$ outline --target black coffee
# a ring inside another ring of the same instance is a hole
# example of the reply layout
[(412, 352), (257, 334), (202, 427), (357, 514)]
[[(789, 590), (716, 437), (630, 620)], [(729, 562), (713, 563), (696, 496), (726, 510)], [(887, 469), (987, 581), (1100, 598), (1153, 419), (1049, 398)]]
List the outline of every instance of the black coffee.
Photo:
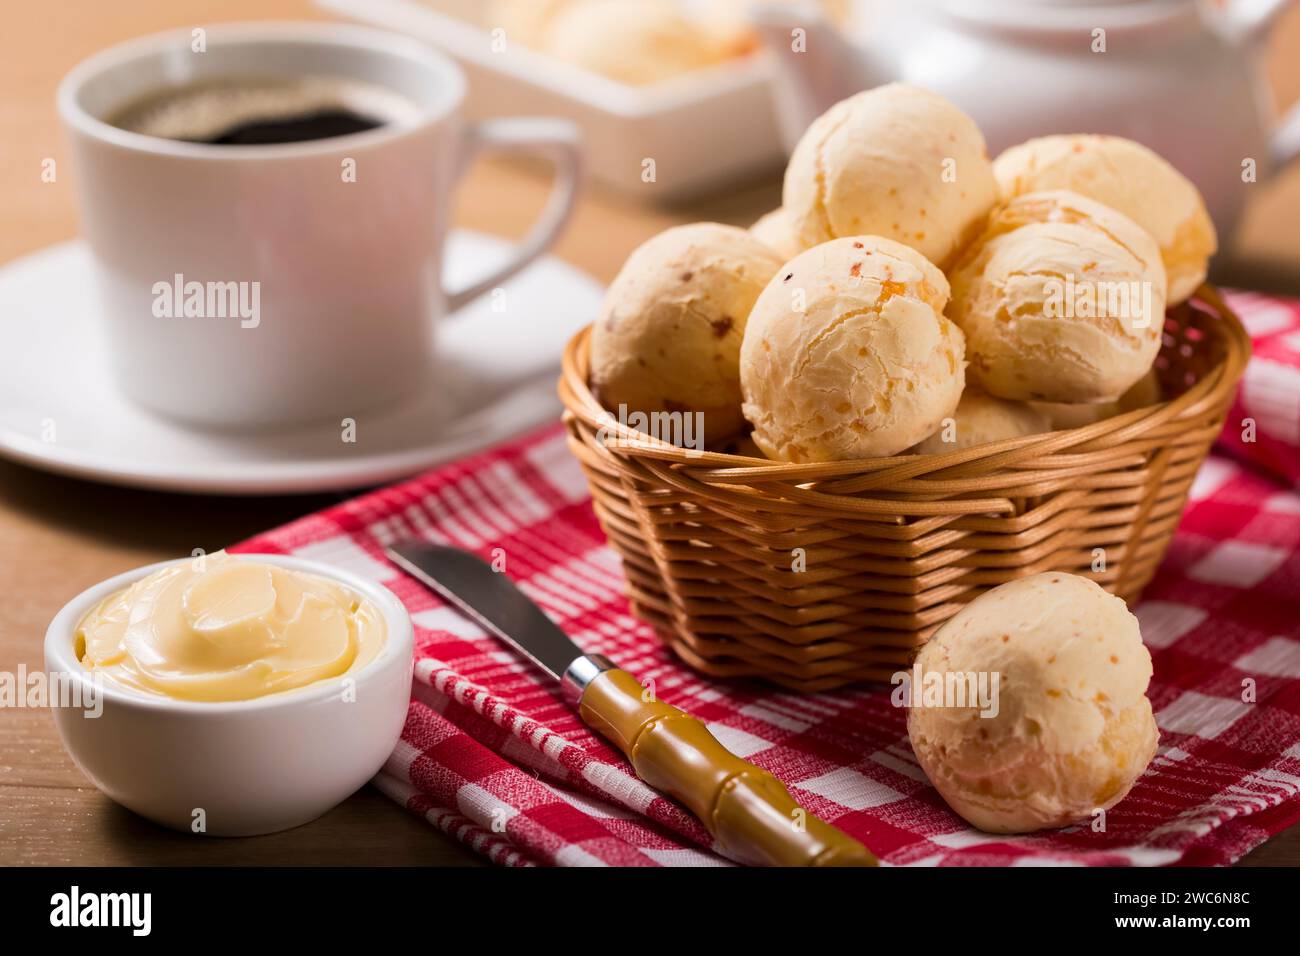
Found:
[(252, 78), (168, 88), (134, 101), (107, 120), (113, 125), (129, 131), (173, 140), (221, 145), (252, 145), (302, 142), (346, 135), (409, 119), (417, 110), (411, 102), (386, 88), (348, 79), (314, 76), (284, 78)]
[(235, 125), (214, 138), (199, 140), (206, 143), (237, 145), (285, 143), (322, 139), (364, 131), (383, 125), (383, 121), (342, 109), (325, 109), (306, 115), (277, 120), (254, 120)]

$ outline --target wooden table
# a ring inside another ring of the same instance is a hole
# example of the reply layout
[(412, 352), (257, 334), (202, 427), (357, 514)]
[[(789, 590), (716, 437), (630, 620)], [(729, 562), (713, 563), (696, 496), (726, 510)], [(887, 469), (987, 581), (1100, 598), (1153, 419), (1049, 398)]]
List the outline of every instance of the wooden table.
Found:
[[(91, 787), (63, 752), (47, 711), (21, 708), (0, 710), (0, 864), (480, 864), (479, 858), (367, 788), (318, 821), (285, 833), (255, 839), (202, 841), (162, 830), (117, 807)], [(329, 496), (266, 498), (193, 497), (113, 488), (54, 476), (0, 461), (0, 577), (6, 597), (0, 604), (0, 670), (40, 667), (43, 630), (60, 605), (80, 590), (120, 571), (201, 548), (213, 550), (328, 504)], [(63, 141), (52, 106), (56, 81), (77, 61), (104, 46), (147, 32), (233, 19), (320, 18), (306, 0), (82, 0), (72, 3), (11, 5), (0, 41), (0, 126), (5, 134), (0, 156), (0, 262), (74, 235), (77, 231)], [(605, 194), (589, 193), (557, 251), (560, 256), (608, 282), (631, 249), (648, 236), (676, 222), (706, 219), (746, 224), (779, 202), (779, 184), (774, 178), (686, 208), (654, 208)], [(1264, 186), (1243, 227), (1231, 274), (1300, 295), (1300, 169)], [(521, 234), (543, 203), (547, 184), (536, 171), (490, 164), (475, 169), (461, 189), (456, 218), (459, 225), (514, 237)], [(1274, 44), (1272, 78), (1283, 104), (1300, 97), (1300, 11), (1293, 11)], [(1300, 826), (1249, 855), (1247, 863), (1300, 864)], [(56, 158), (62, 173), (53, 185), (40, 182), (41, 160)]]

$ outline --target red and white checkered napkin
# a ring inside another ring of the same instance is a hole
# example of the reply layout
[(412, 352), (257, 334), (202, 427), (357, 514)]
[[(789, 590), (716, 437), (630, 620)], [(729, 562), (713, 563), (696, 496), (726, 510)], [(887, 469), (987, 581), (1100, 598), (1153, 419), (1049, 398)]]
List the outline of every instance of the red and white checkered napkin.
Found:
[(889, 864), (1226, 864), (1300, 819), (1300, 496), (1268, 477), (1220, 456), (1206, 461), (1167, 560), (1137, 611), (1156, 666), (1150, 694), (1162, 733), (1159, 755), (1128, 797), (1107, 814), (1104, 834), (1085, 826), (1022, 838), (977, 833), (946, 808), (910, 754), (902, 711), (891, 706), (886, 688), (800, 696), (755, 684), (705, 681), (681, 664), (627, 611), (619, 562), (606, 546), (589, 504), (585, 482), (557, 426), (495, 450), (335, 507), (244, 543), (237, 550), (295, 553), (367, 574), (391, 587), (410, 609), (417, 631), (416, 684), (402, 741), (374, 783), (394, 799), (500, 864), (722, 865), (702, 827), (679, 807), (638, 782), (621, 756), (583, 726), (545, 677), (384, 560), (382, 545), (414, 536), (455, 544), (506, 561), (506, 570), (586, 651), (604, 653), (643, 680), (654, 679), (657, 695), (704, 720), (726, 746), (784, 780), (804, 806), (861, 839)]
[(1229, 415), (1219, 444), (1234, 456), (1264, 469), (1291, 485), (1300, 484), (1300, 302), (1238, 292), (1228, 297), (1252, 337), (1252, 358), (1239, 388), (1236, 402)]

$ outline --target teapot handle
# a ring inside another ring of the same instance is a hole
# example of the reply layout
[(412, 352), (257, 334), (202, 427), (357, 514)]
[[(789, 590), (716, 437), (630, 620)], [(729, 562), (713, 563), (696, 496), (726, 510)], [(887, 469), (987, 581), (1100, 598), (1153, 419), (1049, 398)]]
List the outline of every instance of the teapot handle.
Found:
[(1291, 4), (1292, 0), (1229, 0), (1224, 6), (1211, 13), (1211, 22), (1225, 38), (1238, 42), (1253, 43), (1264, 38), (1278, 16)]
[[(1263, 42), (1278, 16), (1292, 4), (1293, 0), (1231, 0), (1211, 15), (1210, 23), (1228, 42), (1256, 46)], [(1271, 141), (1271, 156), (1275, 172), (1300, 159), (1300, 104), (1297, 104), (1281, 119), (1273, 133)]]

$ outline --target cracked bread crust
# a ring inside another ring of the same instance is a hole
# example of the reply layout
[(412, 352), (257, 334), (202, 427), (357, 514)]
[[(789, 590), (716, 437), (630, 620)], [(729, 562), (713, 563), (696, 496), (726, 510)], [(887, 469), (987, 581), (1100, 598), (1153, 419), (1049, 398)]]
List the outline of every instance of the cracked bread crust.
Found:
[[(1150, 235), (1125, 216), (1097, 202), (1064, 190), (1018, 196), (992, 216), (982, 236), (964, 253), (951, 276), (953, 295), (948, 314), (966, 333), (973, 380), (992, 395), (1008, 399), (1091, 404), (1112, 402), (1149, 371), (1158, 351), (1164, 318), (1166, 281), (1159, 249)], [(1107, 303), (1113, 301), (1123, 306), (1116, 315)], [(1091, 290), (1094, 306), (1089, 308), (1084, 297)]]
[(741, 349), (740, 369), (745, 415), (754, 427), (753, 440), (768, 458), (797, 462), (831, 461), (897, 454), (934, 432), (957, 405), (964, 385), (965, 347), (962, 332), (941, 314), (949, 293), (947, 280), (933, 264), (910, 248), (881, 236), (845, 237), (809, 249), (781, 268), (754, 305)]
[(856, 95), (834, 105), (808, 128), (793, 152), (784, 181), (783, 205), (805, 248), (844, 236), (877, 235), (907, 244), (943, 267), (977, 234), (996, 199), (996, 185), (982, 134), (973, 121), (948, 101), (928, 91), (903, 84), (889, 84)]
[(782, 263), (781, 258), (743, 229), (714, 223), (699, 223), (671, 228), (645, 242), (632, 253), (609, 288), (590, 341), (590, 375), (592, 390), (605, 408), (616, 414), (621, 404), (630, 412), (702, 412), (705, 440), (710, 443), (743, 430), (738, 362), (746, 321), (755, 300)]
[(1030, 192), (1067, 189), (1102, 203), (1122, 213), (1150, 233), (1159, 245), (1168, 280), (1167, 298), (1170, 305), (1185, 301), (1206, 278), (1209, 259), (1217, 249), (1217, 235), (1203, 200), (1195, 186), (1162, 157), (1138, 143), (1120, 137), (1082, 134), (1039, 137), (1008, 149), (993, 163), (1001, 199), (1005, 201)]
[(1159, 735), (1146, 692), (1152, 673), (1151, 657), (1142, 642), (1137, 620), (1121, 600), (1084, 577), (1051, 571), (1011, 582), (979, 596), (948, 621), (920, 651), (916, 663), (922, 674), (999, 673), (997, 715), (980, 717), (980, 707), (911, 707), (908, 716), (909, 737), (922, 768), (953, 809), (974, 825), (989, 832), (1024, 832), (1082, 821), (1122, 800), (1154, 755)]

